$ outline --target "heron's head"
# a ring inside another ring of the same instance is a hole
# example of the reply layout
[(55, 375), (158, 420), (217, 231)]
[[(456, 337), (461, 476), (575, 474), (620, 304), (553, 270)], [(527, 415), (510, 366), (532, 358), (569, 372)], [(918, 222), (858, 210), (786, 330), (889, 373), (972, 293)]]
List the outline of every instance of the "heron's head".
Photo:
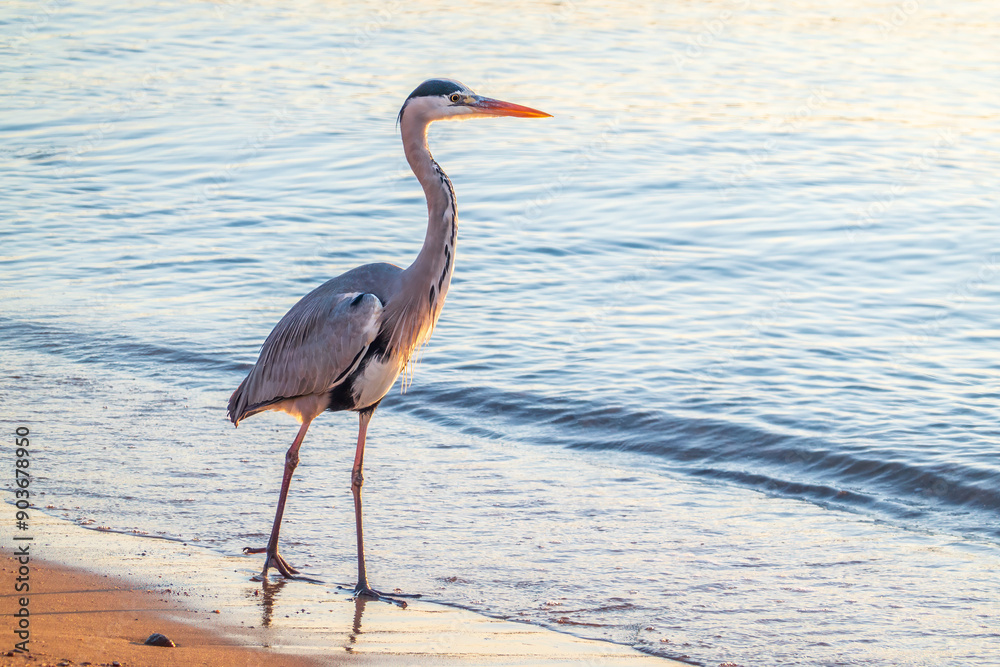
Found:
[(530, 118), (550, 117), (550, 114), (527, 107), (480, 96), (461, 83), (450, 79), (429, 79), (421, 84), (408, 96), (399, 113), (398, 121), (402, 123), (404, 118), (416, 120), (424, 124), (439, 120), (462, 119), (481, 117), (509, 116)]

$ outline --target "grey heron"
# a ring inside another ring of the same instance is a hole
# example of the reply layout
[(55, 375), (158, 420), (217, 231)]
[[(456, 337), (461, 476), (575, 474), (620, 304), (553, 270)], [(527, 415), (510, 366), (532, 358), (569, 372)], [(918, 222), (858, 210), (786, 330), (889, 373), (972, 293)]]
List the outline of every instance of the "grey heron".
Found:
[(266, 553), (261, 577), (266, 580), (269, 567), (273, 566), (287, 579), (299, 573), (279, 554), (278, 543), (282, 517), (293, 472), (299, 461), (298, 453), (311, 422), (324, 411), (353, 411), (359, 414), (359, 427), (351, 480), (356, 520), (358, 580), (353, 595), (388, 599), (369, 585), (365, 563), (362, 514), (363, 459), (367, 427), (377, 407), (408, 363), (413, 351), (428, 339), (443, 308), (454, 268), (457, 233), (457, 206), (452, 184), (427, 147), (427, 129), (433, 121), (502, 116), (531, 118), (551, 116), (538, 110), (477, 95), (465, 85), (450, 79), (429, 79), (418, 86), (405, 100), (398, 117), (406, 159), (423, 188), (428, 208), (428, 226), (422, 247), (413, 263), (406, 269), (385, 262), (360, 266), (322, 284), (298, 301), (281, 319), (264, 342), (255, 365), (229, 399), (228, 416), (237, 427), (242, 419), (267, 410), (281, 411), (296, 417), (301, 425), (286, 454), (280, 494), (269, 540), (265, 548), (245, 548), (244, 553)]

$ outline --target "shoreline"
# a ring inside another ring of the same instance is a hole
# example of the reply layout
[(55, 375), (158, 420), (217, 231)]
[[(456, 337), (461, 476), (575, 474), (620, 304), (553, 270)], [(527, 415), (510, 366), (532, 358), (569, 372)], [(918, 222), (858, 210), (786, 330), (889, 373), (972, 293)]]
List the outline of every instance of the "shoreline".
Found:
[[(405, 610), (382, 602), (353, 600), (335, 585), (276, 579), (266, 583), (250, 582), (249, 559), (218, 555), (203, 547), (169, 540), (87, 529), (35, 510), (31, 516), (30, 609), (30, 660), (20, 654), (8, 655), (17, 641), (13, 626), (20, 593), (13, 592), (17, 566), (13, 548), (4, 551), (2, 609), (9, 644), (0, 645), (0, 666), (48, 663), (143, 665), (250, 665), (300, 667), (319, 665), (549, 665), (586, 663), (596, 665), (685, 665), (677, 661), (650, 656), (626, 646), (597, 640), (587, 640), (525, 623), (494, 619), (466, 610), (416, 599)], [(151, 647), (142, 644), (155, 631), (175, 641), (177, 648)], [(9, 526), (2, 529), (4, 545), (15, 545)]]
[[(0, 667), (36, 664), (52, 664), (101, 665), (118, 663), (125, 666), (141, 665), (169, 667), (173, 665), (205, 665), (215, 667), (261, 666), (266, 667), (315, 667), (324, 663), (293, 653), (275, 652), (236, 641), (221, 632), (204, 612), (187, 609), (172, 597), (170, 590), (141, 586), (115, 576), (95, 574), (46, 561), (31, 561), (32, 587), (26, 598), (30, 600), (29, 653), (11, 652), (11, 645), (0, 647)], [(161, 633), (177, 645), (171, 648), (144, 645), (144, 640), (154, 633)], [(17, 596), (4, 594), (1, 613), (7, 619), (17, 611)], [(2, 569), (4, 579), (13, 578), (18, 565), (14, 556), (4, 555)]]

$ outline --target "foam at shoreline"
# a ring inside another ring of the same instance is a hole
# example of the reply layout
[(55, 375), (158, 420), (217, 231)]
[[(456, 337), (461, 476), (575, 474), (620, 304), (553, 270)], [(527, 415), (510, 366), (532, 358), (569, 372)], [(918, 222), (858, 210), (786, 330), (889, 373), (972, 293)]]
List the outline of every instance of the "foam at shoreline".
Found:
[[(190, 543), (87, 529), (40, 512), (31, 513), (32, 558), (126, 580), (175, 600), (183, 611), (161, 612), (164, 617), (191, 624), (238, 644), (277, 653), (316, 659), (322, 664), (339, 664), (350, 653), (350, 664), (439, 664), (445, 662), (531, 665), (580, 664), (608, 665), (683, 664), (646, 655), (630, 648), (606, 642), (585, 640), (522, 623), (492, 619), (469, 611), (415, 600), (405, 609), (378, 602), (356, 604), (334, 583), (313, 583), (275, 579), (267, 585), (250, 581), (259, 559), (222, 556)], [(4, 535), (4, 543), (12, 544), (11, 535)]]

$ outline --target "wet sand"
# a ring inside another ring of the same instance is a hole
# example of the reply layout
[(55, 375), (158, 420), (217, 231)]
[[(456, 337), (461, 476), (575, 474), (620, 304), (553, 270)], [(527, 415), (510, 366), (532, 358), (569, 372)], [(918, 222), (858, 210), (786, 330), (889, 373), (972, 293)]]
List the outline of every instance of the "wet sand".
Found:
[[(207, 618), (205, 614), (186, 609), (162, 589), (140, 587), (122, 579), (64, 567), (53, 563), (33, 561), (31, 567), (29, 658), (23, 655), (8, 655), (15, 642), (6, 642), (0, 666), (71, 663), (100, 665), (107, 664), (164, 666), (183, 665), (203, 665), (223, 667), (264, 666), (309, 667), (323, 663), (302, 656), (272, 653), (262, 649), (252, 649), (217, 633), (218, 620)], [(16, 595), (3, 594), (0, 615), (9, 620), (18, 609)], [(148, 646), (143, 643), (154, 631), (163, 634), (177, 645), (173, 648)], [(12, 557), (4, 556), (3, 579), (8, 582), (14, 580), (18, 564)]]
[[(205, 665), (231, 666), (384, 665), (678, 665), (682, 663), (650, 657), (625, 646), (578, 638), (527, 624), (489, 618), (469, 611), (417, 600), (404, 609), (381, 602), (355, 602), (335, 585), (275, 579), (266, 585), (249, 580), (258, 559), (221, 556), (201, 547), (166, 540), (90, 530), (34, 511), (30, 533), (30, 656), (8, 654), (17, 640), (12, 632), (20, 594), (13, 591), (18, 564), (6, 551), (4, 555), (0, 614), (5, 618), (3, 633), (9, 639), (0, 646), (0, 666), (58, 664), (62, 662), (77, 665)], [(143, 641), (156, 631), (176, 642), (176, 648), (144, 646)], [(9, 526), (1, 531), (4, 545), (15, 544)]]

